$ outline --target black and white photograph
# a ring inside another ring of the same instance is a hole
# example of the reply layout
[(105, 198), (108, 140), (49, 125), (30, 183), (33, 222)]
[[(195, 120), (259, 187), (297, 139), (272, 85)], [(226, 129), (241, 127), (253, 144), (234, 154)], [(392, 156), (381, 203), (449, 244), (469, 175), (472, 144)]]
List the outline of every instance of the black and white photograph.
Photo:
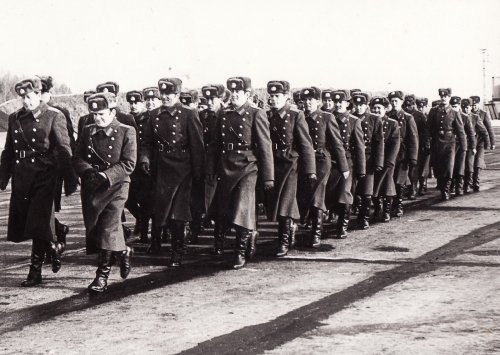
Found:
[(5, 355), (167, 355), (500, 355), (500, 154), (496, 144), (500, 139), (500, 1), (494, 0), (139, 0), (24, 0), (0, 0), (0, 354)]

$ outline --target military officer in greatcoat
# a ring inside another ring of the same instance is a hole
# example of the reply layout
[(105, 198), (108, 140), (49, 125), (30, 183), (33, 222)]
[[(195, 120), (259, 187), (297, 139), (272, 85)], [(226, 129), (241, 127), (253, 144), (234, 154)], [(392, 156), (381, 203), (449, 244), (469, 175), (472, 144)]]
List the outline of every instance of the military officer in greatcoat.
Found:
[(353, 202), (352, 188), (354, 179), (361, 180), (365, 178), (366, 174), (365, 145), (363, 131), (361, 124), (361, 120), (351, 114), (347, 109), (349, 103), (352, 103), (349, 90), (337, 90), (332, 92), (334, 104), (334, 115), (337, 122), (342, 140), (345, 153), (345, 157), (348, 163), (350, 173), (348, 178), (344, 178), (342, 172), (336, 164), (332, 164), (330, 179), (331, 184), (326, 196), (327, 206), (337, 213), (338, 217), (337, 226), (337, 238), (342, 239), (347, 238), (347, 231), (350, 215), (351, 206)]
[(193, 186), (203, 183), (203, 174), (205, 170), (205, 153), (203, 145), (202, 128), (197, 111), (182, 104), (179, 99), (183, 81), (177, 78), (159, 79), (158, 85), (162, 98), (163, 105), (155, 118), (151, 118), (146, 128), (139, 157), (139, 167), (145, 174), (152, 174), (155, 195), (154, 208), (154, 224), (152, 232), (152, 241), (149, 252), (158, 252), (161, 246), (161, 236), (162, 228), (168, 223), (172, 237), (172, 246), (170, 266), (175, 267), (180, 265), (182, 257), (185, 251), (188, 234), (188, 222), (192, 220), (190, 205)]
[(395, 181), (393, 176), (399, 150), (401, 145), (400, 140), (400, 126), (398, 122), (388, 117), (386, 114), (390, 104), (388, 99), (384, 97), (375, 97), (370, 101), (371, 111), (382, 119), (382, 127), (384, 138), (384, 157), (383, 170), (379, 172), (375, 172), (373, 193), (374, 211), (374, 220), (377, 221), (389, 222), (391, 217), (392, 204), (393, 198), (396, 194)]
[(400, 218), (403, 214), (403, 203), (404, 187), (408, 178), (409, 170), (416, 168), (418, 155), (419, 143), (418, 128), (412, 115), (407, 113), (401, 108), (404, 101), (404, 95), (402, 91), (394, 91), (389, 93), (388, 98), (392, 106), (392, 110), (386, 114), (400, 124), (400, 134), (401, 146), (398, 155), (394, 172), (394, 176), (396, 188), (396, 198), (394, 202), (394, 206), (393, 215)]
[[(490, 142), (489, 147), (491, 150), (495, 149), (495, 138), (492, 126), (490, 117), (484, 111), (479, 108), (480, 98), (479, 96), (471, 96), (470, 98), (472, 102), (471, 109), (471, 113), (475, 115), (479, 116), (478, 120), (482, 121), (482, 122), (488, 133)], [(476, 192), (480, 191), (480, 171), (486, 167), (484, 160), (484, 151), (483, 146), (486, 147), (486, 143), (483, 139), (479, 139), (477, 143), (478, 145), (477, 150), (476, 161), (474, 165), (473, 180), (473, 191)]]
[(475, 169), (484, 166), (484, 159), (477, 157), (484, 155), (484, 150), (489, 148), (490, 142), (488, 132), (481, 119), (478, 115), (471, 113), (471, 100), (467, 98), (461, 101), (462, 112), (468, 116), (475, 134), (476, 141), (476, 145), (469, 145), (466, 156), (464, 175), (464, 193), (470, 193), (473, 188), (473, 176)]
[(457, 136), (456, 140), (455, 155), (455, 160), (450, 191), (451, 192), (455, 191), (455, 196), (460, 196), (464, 194), (463, 188), (464, 180), (465, 166), (466, 154), (472, 146), (472, 151), (475, 155), (476, 145), (477, 145), (474, 128), (472, 127), (472, 123), (468, 115), (461, 111), (461, 98), (457, 96), (452, 96), (450, 100), (450, 105), (452, 109), (460, 114), (461, 121), (467, 140), (467, 151), (464, 151), (459, 148), (459, 141)]
[[(62, 171), (63, 165), (60, 163), (58, 171), (58, 177), (54, 199), (55, 205), (55, 212), (60, 212), (61, 208), (61, 202), (63, 187), (64, 184), (65, 195), (68, 196), (76, 192), (78, 184), (78, 178), (73, 168), (71, 166), (66, 168), (70, 171)], [(53, 104), (52, 99), (51, 90), (53, 86), (53, 80), (51, 76), (39, 76), (42, 86), (41, 97), (43, 102), (44, 102), (49, 106), (57, 109), (63, 113), (65, 117), (70, 141), (70, 145), (73, 152), (76, 147), (76, 143), (74, 133), (73, 124), (68, 110), (62, 107)], [(69, 232), (69, 227), (58, 220), (57, 216), (55, 219), (55, 224), (57, 240), (62, 246), (64, 251), (66, 245), (66, 236)], [(46, 261), (50, 263), (50, 253), (48, 249), (46, 256)]]
[[(424, 154), (419, 148), (417, 158), (417, 166), (409, 169), (408, 175), (410, 183), (408, 187), (408, 199), (412, 200), (416, 200), (417, 187), (418, 189), (418, 194), (422, 196), (426, 187), (426, 180), (429, 173), (430, 156), (428, 154)], [(406, 95), (403, 105), (403, 109), (414, 118), (417, 127), (418, 137), (418, 143), (419, 147), (423, 147), (425, 138), (425, 126), (427, 118), (420, 110), (416, 109), (416, 99), (414, 95)]]
[(181, 92), (180, 97), (180, 101), (182, 104), (187, 106), (198, 111), (199, 97), (198, 91), (196, 90), (189, 90), (185, 92)]
[(148, 87), (144, 89), (143, 90), (143, 95), (146, 107), (148, 111), (148, 112), (152, 112), (154, 110), (158, 110), (161, 106), (162, 105), (160, 93), (158, 87)]
[(299, 91), (295, 91), (292, 96), (293, 96), (293, 101), (295, 105), (296, 105), (298, 109), (303, 111), (304, 109), (304, 102), (302, 97), (301, 96), (301, 90), (297, 90)]
[[(148, 243), (148, 237), (149, 221), (152, 216), (150, 190), (151, 192), (151, 178), (139, 169), (135, 169), (129, 178), (131, 179), (128, 198), (125, 206), (136, 220), (135, 234), (140, 234), (140, 243)], [(138, 128), (138, 143), (137, 150), (139, 151), (143, 140), (146, 128), (150, 118), (150, 113), (145, 107), (143, 91), (131, 91), (126, 93), (126, 99), (130, 106), (130, 111)]]
[(95, 123), (84, 127), (79, 140), (73, 160), (73, 165), (82, 182), (81, 195), (83, 216), (86, 230), (87, 254), (98, 253), (98, 265), (95, 278), (88, 288), (91, 292), (104, 292), (107, 288), (107, 281), (116, 254), (120, 255), (120, 276), (125, 279), (130, 271), (130, 261), (133, 251), (131, 247), (126, 246), (123, 232), (121, 226), (121, 217), (128, 195), (130, 176), (134, 170), (137, 158), (137, 141), (135, 128), (120, 123), (116, 118), (116, 96), (110, 92), (93, 94), (88, 100), (89, 110), (94, 113)]
[[(80, 135), (80, 134), (83, 130), (83, 127), (89, 119), (89, 115), (90, 116), (94, 115), (90, 111), (89, 113), (80, 117), (78, 121), (77, 130), (77, 140), (79, 139)], [(83, 99), (85, 103), (86, 105), (89, 97), (96, 93), (98, 93), (94, 90), (88, 90), (84, 92)]]
[[(209, 84), (202, 87), (201, 91), (203, 96), (207, 101), (207, 109), (198, 114), (203, 127), (203, 137), (205, 152), (207, 155), (215, 130), (217, 121), (223, 111), (222, 102), (225, 90), (224, 84)], [(222, 255), (223, 251), (220, 247), (225, 239), (226, 229), (221, 227), (217, 211), (217, 199), (214, 199), (217, 185), (216, 178), (211, 184), (205, 183), (204, 188), (204, 211), (206, 220), (215, 220), (214, 233), (214, 255)], [(191, 229), (193, 242), (197, 242), (197, 236), (201, 230), (201, 225), (194, 225)]]
[[(231, 93), (232, 108), (224, 110), (217, 121), (207, 157), (207, 183), (214, 184), (217, 175), (217, 187), (216, 196), (218, 200), (219, 228), (226, 228), (229, 222), (236, 228), (236, 243), (237, 257), (233, 268), (238, 269), (244, 266), (247, 260), (255, 250), (255, 242), (256, 234), (251, 233), (256, 224), (255, 208), (256, 204), (256, 185), (258, 176), (262, 182), (264, 189), (268, 190), (274, 187), (274, 173), (272, 147), (269, 130), (269, 124), (264, 110), (250, 105), (251, 85), (251, 79), (247, 77), (232, 77), (227, 80), (227, 86)], [(215, 249), (223, 249), (223, 240), (216, 240)]]
[(427, 113), (428, 99), (426, 98), (416, 98), (416, 110), (417, 110), (422, 113), (427, 117)]
[(328, 89), (322, 91), (321, 102), (322, 100), (323, 106), (320, 108), (324, 111), (333, 114), (334, 110), (334, 103), (332, 97), (332, 90)]
[(455, 158), (456, 137), (458, 140), (460, 148), (464, 153), (467, 149), (467, 143), (464, 129), (461, 123), (461, 118), (459, 113), (452, 110), (449, 104), (451, 97), (451, 88), (439, 89), (439, 95), (441, 98), (441, 105), (437, 108), (431, 109), (426, 124), (426, 134), (425, 149), (426, 153), (431, 151), (434, 155), (435, 161), (434, 168), (439, 167), (436, 176), (438, 180), (438, 186), (440, 187), (442, 200), (449, 200), (449, 193)]
[(382, 121), (381, 117), (368, 112), (367, 107), (369, 103), (369, 94), (361, 92), (356, 92), (352, 98), (354, 114), (359, 119), (363, 133), (363, 139), (365, 146), (365, 165), (366, 176), (357, 183), (356, 190), (356, 195), (360, 196), (362, 202), (358, 217), (358, 225), (359, 229), (369, 229), (369, 216), (373, 192), (374, 180), (375, 172), (379, 172), (383, 170), (384, 164), (384, 137)]
[(290, 91), (290, 84), (286, 81), (275, 80), (267, 83), (267, 91), (270, 96), (271, 108), (267, 113), (269, 121), (274, 161), (275, 188), (267, 192), (267, 204), (266, 209), (269, 221), (278, 221), (278, 245), (276, 256), (281, 257), (286, 255), (290, 246), (294, 244), (296, 225), (293, 221), (300, 218), (296, 197), (297, 193), (298, 165), (300, 160), (302, 174), (306, 177), (308, 184), (314, 184), (316, 180), (315, 156), (304, 113), (296, 108), (292, 108), (287, 102)]
[(332, 114), (325, 112), (320, 109), (321, 89), (312, 86), (302, 89), (300, 97), (304, 100), (306, 121), (308, 125), (309, 134), (311, 138), (315, 155), (317, 181), (311, 186), (305, 182), (305, 175), (299, 170), (299, 183), (297, 195), (301, 217), (303, 223), (310, 219), (312, 228), (311, 245), (313, 248), (317, 248), (321, 245), (321, 241), (323, 229), (323, 213), (326, 209), (325, 198), (327, 185), (332, 169), (332, 164), (341, 173), (342, 179), (347, 180), (350, 176), (350, 171), (338, 123)]
[(34, 77), (19, 81), (15, 85), (15, 91), (23, 99), (23, 107), (9, 116), (5, 146), (0, 158), (0, 189), (5, 190), (12, 176), (12, 190), (10, 202), (7, 235), (7, 240), (17, 243), (32, 239), (31, 263), (27, 279), (20, 285), (26, 287), (34, 286), (42, 282), (41, 272), (46, 250), (50, 249), (52, 260), (52, 271), (56, 273), (61, 268), (60, 254), (62, 246), (57, 241), (55, 232), (54, 211), (54, 195), (56, 187), (58, 167), (60, 163), (66, 172), (70, 170), (72, 152), (65, 118), (61, 111), (49, 106), (41, 100), (42, 84), (40, 78)]

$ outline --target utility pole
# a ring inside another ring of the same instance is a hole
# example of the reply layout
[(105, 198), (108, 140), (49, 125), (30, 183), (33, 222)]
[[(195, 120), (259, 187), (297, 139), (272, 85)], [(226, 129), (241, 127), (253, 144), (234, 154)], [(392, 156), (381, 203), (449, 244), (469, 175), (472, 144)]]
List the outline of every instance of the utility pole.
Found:
[(482, 49), (483, 63), (483, 101), (482, 99), (483, 105), (483, 110), (486, 106), (486, 50), (488, 49)]

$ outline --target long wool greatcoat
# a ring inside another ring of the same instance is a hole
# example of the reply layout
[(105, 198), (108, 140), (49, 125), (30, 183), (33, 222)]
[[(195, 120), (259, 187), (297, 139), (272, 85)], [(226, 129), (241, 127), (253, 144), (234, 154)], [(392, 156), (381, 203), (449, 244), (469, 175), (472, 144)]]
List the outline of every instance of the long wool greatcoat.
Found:
[(192, 180), (194, 176), (199, 179), (204, 176), (205, 162), (205, 154), (202, 135), (202, 127), (196, 110), (183, 106), (180, 102), (171, 107), (161, 107), (157, 117), (150, 119), (145, 131), (140, 150), (139, 163), (149, 162), (152, 172), (155, 196), (154, 209), (156, 226), (165, 226), (168, 219), (191, 221), (190, 203), (192, 190)]
[(365, 111), (364, 115), (357, 116), (360, 120), (363, 133), (363, 139), (365, 147), (366, 177), (357, 182), (356, 193), (361, 196), (373, 195), (374, 174), (376, 166), (383, 168), (384, 164), (384, 136), (382, 122), (380, 117)]
[(475, 157), (474, 163), (474, 167), (477, 168), (485, 169), (486, 165), (484, 161), (484, 151), (490, 147), (495, 145), (495, 139), (493, 130), (489, 116), (483, 110), (479, 110), (472, 114), (478, 116), (477, 119), (478, 123), (480, 121), (487, 131), (489, 139), (489, 144), (487, 141), (483, 136), (484, 135), (479, 135), (477, 142), (477, 153)]
[(463, 176), (465, 171), (466, 154), (470, 147), (475, 147), (477, 144), (475, 134), (475, 132), (468, 114), (460, 112), (460, 121), (464, 129), (466, 135), (467, 141), (467, 151), (463, 151), (460, 147), (458, 138), (456, 138), (455, 157), (455, 161), (453, 173), (454, 177), (458, 175)]
[(395, 166), (394, 175), (395, 184), (404, 185), (408, 178), (409, 162), (412, 160), (417, 162), (419, 146), (419, 138), (417, 126), (412, 115), (409, 114), (402, 110), (397, 111), (393, 110), (387, 115), (391, 118), (397, 121), (400, 127), (400, 144), (401, 144)]
[[(466, 156), (465, 171), (472, 173), (474, 170), (474, 168), (485, 168), (484, 157), (484, 150), (489, 148), (490, 142), (489, 134), (480, 116), (472, 113), (468, 115), (472, 126), (475, 133), (476, 141), (476, 145), (474, 146), (469, 145)], [(476, 156), (473, 154), (472, 150), (475, 146), (477, 150)]]
[(337, 164), (333, 163), (330, 176), (330, 180), (328, 184), (326, 199), (326, 204), (328, 208), (332, 208), (337, 204), (352, 204), (353, 200), (352, 189), (352, 184), (354, 179), (353, 174), (358, 175), (366, 175), (365, 146), (363, 132), (360, 120), (346, 111), (346, 112), (336, 115), (335, 119), (338, 125), (350, 173), (348, 178), (344, 179), (342, 173), (338, 168)]
[(108, 181), (93, 192), (87, 191), (83, 183), (81, 191), (82, 207), (87, 239), (87, 253), (90, 254), (95, 251), (95, 248), (114, 251), (126, 250), (125, 241), (121, 223), (121, 216), (128, 196), (130, 177), (135, 168), (137, 157), (137, 142), (135, 128), (122, 124), (115, 118), (109, 126), (103, 129), (94, 124), (89, 125), (84, 127), (79, 138), (73, 161), (74, 169), (81, 178), (88, 169), (95, 168), (106, 174)]
[(312, 207), (322, 210), (326, 210), (325, 199), (327, 184), (332, 168), (333, 163), (340, 172), (346, 172), (350, 170), (342, 140), (339, 127), (335, 118), (332, 114), (317, 109), (315, 112), (307, 114), (306, 120), (313, 145), (315, 157), (317, 181), (312, 188), (305, 182), (304, 173), (300, 170), (299, 177), (299, 183), (297, 193), (300, 213), (303, 218), (307, 218)]
[(311, 174), (316, 174), (315, 156), (311, 138), (308, 132), (308, 126), (303, 112), (287, 104), (277, 112), (271, 110), (267, 112), (270, 125), (270, 132), (274, 161), (274, 169), (275, 185), (273, 190), (267, 194), (267, 211), (268, 219), (272, 221), (276, 220), (278, 216), (290, 217), (296, 219), (300, 217), (296, 196), (297, 195), (298, 165), (300, 161), (301, 166), (301, 170), (304, 175)]
[(272, 146), (269, 130), (269, 124), (264, 110), (252, 106), (247, 102), (235, 110), (231, 109), (226, 109), (221, 112), (220, 117), (217, 121), (207, 157), (207, 175), (216, 175), (218, 180), (217, 185), (216, 197), (218, 201), (218, 213), (227, 217), (233, 224), (251, 230), (255, 228), (255, 191), (258, 174), (261, 181), (274, 181)]
[(384, 137), (384, 159), (383, 170), (380, 172), (375, 172), (373, 197), (383, 196), (396, 196), (394, 177), (393, 176), (398, 154), (401, 146), (400, 139), (400, 126), (398, 122), (386, 116), (382, 117), (382, 125)]
[(65, 171), (70, 171), (72, 155), (65, 116), (60, 111), (42, 102), (33, 112), (22, 109), (9, 116), (6, 143), (0, 159), (0, 179), (7, 182), (12, 175), (12, 192), (10, 201), (7, 240), (15, 242), (20, 242), (30, 239), (41, 239), (49, 241), (55, 241), (54, 209), (54, 197), (56, 188), (58, 165), (61, 164)]
[(451, 179), (453, 172), (455, 156), (456, 137), (458, 140), (460, 149), (464, 151), (468, 148), (464, 129), (461, 123), (460, 113), (452, 110), (450, 106), (443, 108), (434, 108), (430, 110), (426, 125), (426, 147), (431, 149), (435, 159), (433, 166), (438, 170), (438, 178), (445, 179)]
[(418, 151), (417, 160), (417, 167), (413, 173), (412, 179), (416, 180), (420, 177), (428, 177), (430, 169), (430, 155), (425, 153), (422, 149), (425, 145), (425, 128), (427, 117), (425, 114), (415, 109), (410, 113), (413, 117), (415, 121), (417, 127), (419, 147)]

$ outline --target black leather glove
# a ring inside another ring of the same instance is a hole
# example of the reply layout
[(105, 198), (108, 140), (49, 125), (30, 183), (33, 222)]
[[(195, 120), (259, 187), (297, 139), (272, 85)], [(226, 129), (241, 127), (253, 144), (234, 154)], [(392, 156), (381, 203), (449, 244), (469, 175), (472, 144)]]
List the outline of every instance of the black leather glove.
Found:
[(100, 175), (98, 171), (96, 169), (90, 168), (92, 169), (87, 169), (84, 173), (82, 177), (82, 187), (91, 194), (102, 184), (107, 180), (107, 179)]
[(0, 190), (4, 191), (7, 187), (8, 183), (8, 181), (0, 180)]
[(142, 172), (148, 176), (150, 176), (150, 166), (148, 162), (142, 162), (139, 167)]
[(415, 168), (417, 165), (417, 161), (412, 159), (413, 160), (409, 160), (409, 167), (411, 168)]

